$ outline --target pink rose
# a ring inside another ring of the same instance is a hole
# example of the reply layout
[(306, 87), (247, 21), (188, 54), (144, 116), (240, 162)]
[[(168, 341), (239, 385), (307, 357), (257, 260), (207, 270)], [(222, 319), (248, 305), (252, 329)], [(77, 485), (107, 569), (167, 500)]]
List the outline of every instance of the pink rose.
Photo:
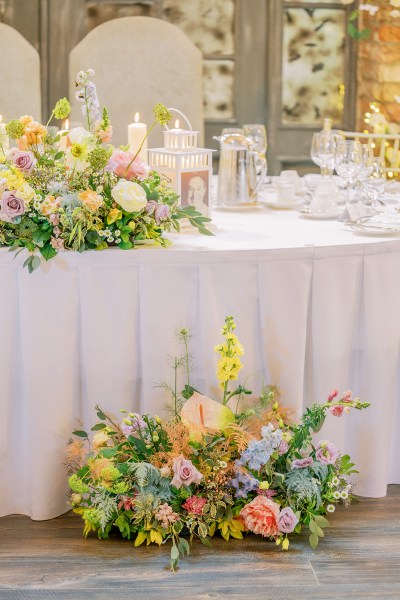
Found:
[(339, 393), (337, 389), (332, 389), (328, 397), (328, 402), (330, 402), (335, 398), (337, 397)]
[(339, 451), (334, 444), (325, 440), (323, 440), (318, 443), (316, 450), (316, 459), (321, 463), (327, 465), (334, 464), (339, 456)]
[(174, 476), (170, 484), (179, 489), (183, 485), (188, 486), (192, 484), (192, 483), (199, 484), (203, 476), (194, 466), (190, 460), (185, 459), (182, 453), (180, 456), (174, 459), (172, 468), (174, 473)]
[(278, 517), (278, 527), (280, 532), (285, 533), (292, 533), (298, 523), (298, 519), (290, 507), (286, 507), (281, 510)]
[(309, 466), (313, 464), (313, 458), (311, 456), (300, 459), (297, 459), (293, 460), (291, 465), (291, 469), (295, 469), (304, 468)]
[(128, 180), (136, 178), (141, 179), (145, 179), (149, 173), (149, 166), (137, 157), (134, 160), (134, 155), (132, 152), (115, 149), (111, 156), (105, 169), (112, 172), (118, 176)]
[(12, 147), (8, 155), (8, 159), (12, 160), (15, 165), (17, 166), (19, 170), (26, 173), (30, 173), (36, 164), (36, 160), (33, 153), (30, 151), (22, 151)]
[(344, 409), (344, 408), (345, 407), (341, 406), (334, 405), (329, 408), (329, 410), (333, 416), (339, 417), (342, 416)]
[(182, 507), (190, 513), (198, 515), (201, 515), (203, 512), (203, 508), (206, 503), (206, 499), (198, 496), (192, 496), (188, 498), (187, 498), (185, 502), (182, 506)]
[(25, 212), (25, 205), (23, 201), (19, 198), (11, 191), (7, 191), (3, 193), (0, 202), (0, 220), (11, 223), (15, 218), (24, 214)]
[(259, 495), (242, 509), (240, 514), (244, 519), (245, 525), (248, 530), (266, 537), (274, 537), (279, 534), (278, 523), (277, 525), (280, 510), (278, 504), (262, 495)]

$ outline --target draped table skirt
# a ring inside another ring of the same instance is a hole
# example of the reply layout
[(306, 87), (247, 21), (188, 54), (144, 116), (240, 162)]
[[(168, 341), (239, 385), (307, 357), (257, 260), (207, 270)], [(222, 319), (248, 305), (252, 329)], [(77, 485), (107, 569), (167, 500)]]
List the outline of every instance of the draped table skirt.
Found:
[(16, 258), (4, 248), (0, 252), (0, 516), (18, 512), (39, 520), (52, 518), (68, 510), (64, 451), (68, 438), (80, 419), (90, 428), (95, 418), (95, 404), (117, 416), (120, 408), (143, 413), (166, 415), (166, 395), (159, 382), (173, 380), (169, 357), (180, 351), (173, 332), (183, 326), (191, 330), (192, 384), (208, 396), (219, 397), (214, 346), (221, 341), (220, 329), (226, 315), (234, 315), (245, 353), (240, 377), (256, 395), (266, 383), (278, 385), (285, 405), (291, 407), (296, 418), (311, 403), (324, 401), (332, 387), (352, 391), (372, 405), (368, 410), (336, 418), (329, 414), (322, 434), (354, 457), (359, 471), (356, 494), (374, 497), (385, 496), (387, 483), (400, 483), (400, 450), (399, 353), (400, 331), (400, 240), (355, 236), (339, 222), (309, 222), (293, 213), (278, 213), (257, 207), (241, 214), (220, 211), (214, 215), (216, 238), (207, 238), (187, 232), (173, 237), (170, 249), (147, 247), (132, 251), (109, 250), (100, 252), (63, 253), (31, 275), (22, 267), (23, 255)]

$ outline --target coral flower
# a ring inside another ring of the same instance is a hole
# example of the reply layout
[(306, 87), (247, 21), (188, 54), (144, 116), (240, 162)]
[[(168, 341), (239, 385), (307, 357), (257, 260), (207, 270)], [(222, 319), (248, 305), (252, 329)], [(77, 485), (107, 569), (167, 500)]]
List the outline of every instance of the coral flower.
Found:
[(240, 513), (244, 520), (247, 529), (257, 534), (267, 537), (274, 537), (279, 534), (278, 521), (280, 510), (279, 505), (270, 499), (260, 495), (258, 496), (243, 508)]

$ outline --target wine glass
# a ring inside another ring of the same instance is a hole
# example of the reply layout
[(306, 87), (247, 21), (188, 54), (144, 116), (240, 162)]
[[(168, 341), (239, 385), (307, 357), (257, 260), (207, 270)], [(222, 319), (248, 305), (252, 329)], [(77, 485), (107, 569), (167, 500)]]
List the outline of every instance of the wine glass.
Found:
[(376, 157), (371, 157), (367, 163), (367, 168), (368, 172), (363, 184), (363, 188), (365, 195), (365, 203), (370, 206), (377, 204), (378, 196), (384, 192), (386, 181), (386, 171), (384, 158)]
[(335, 168), (337, 173), (346, 181), (347, 197), (347, 204), (351, 204), (351, 189), (355, 184), (362, 168), (362, 162), (363, 158), (362, 153), (362, 146), (360, 142), (356, 140), (347, 140), (341, 139), (337, 141), (335, 156)]
[(322, 177), (331, 177), (333, 173), (335, 162), (336, 144), (337, 146), (338, 136), (330, 131), (322, 131), (313, 134), (311, 146), (311, 157), (314, 163), (321, 168), (321, 173)]
[(265, 126), (261, 124), (244, 124), (243, 127), (243, 133), (246, 137), (251, 139), (255, 144), (253, 149), (261, 154), (265, 154), (267, 147), (267, 135)]

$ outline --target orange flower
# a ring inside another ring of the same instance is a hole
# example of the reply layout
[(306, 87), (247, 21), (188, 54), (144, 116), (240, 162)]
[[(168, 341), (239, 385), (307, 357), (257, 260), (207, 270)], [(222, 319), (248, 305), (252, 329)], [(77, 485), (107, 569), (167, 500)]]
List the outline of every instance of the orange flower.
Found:
[(240, 514), (244, 519), (245, 525), (248, 530), (265, 537), (276, 537), (279, 533), (278, 525), (277, 523), (280, 510), (279, 505), (273, 501), (263, 496), (258, 496), (241, 510)]
[(103, 197), (92, 190), (87, 190), (78, 194), (78, 196), (84, 205), (90, 210), (94, 212), (103, 204)]
[(26, 129), (25, 134), (28, 145), (36, 145), (42, 142), (44, 137), (47, 132), (46, 128), (38, 122), (32, 120), (32, 121), (26, 124)]

